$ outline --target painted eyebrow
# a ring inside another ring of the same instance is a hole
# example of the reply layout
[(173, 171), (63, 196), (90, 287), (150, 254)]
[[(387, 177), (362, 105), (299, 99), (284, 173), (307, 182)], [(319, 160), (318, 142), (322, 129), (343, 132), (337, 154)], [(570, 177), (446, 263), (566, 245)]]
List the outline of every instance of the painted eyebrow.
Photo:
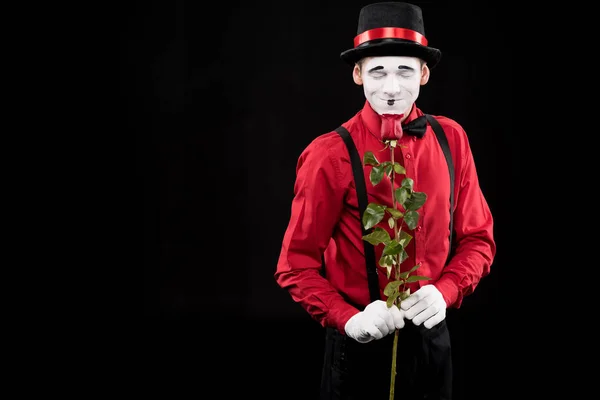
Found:
[[(411, 67), (403, 65), (399, 65), (398, 68), (398, 69), (403, 70), (414, 71), (415, 69)], [(374, 72), (385, 68), (382, 66), (377, 66), (373, 68), (372, 68), (368, 71), (369, 73)]]

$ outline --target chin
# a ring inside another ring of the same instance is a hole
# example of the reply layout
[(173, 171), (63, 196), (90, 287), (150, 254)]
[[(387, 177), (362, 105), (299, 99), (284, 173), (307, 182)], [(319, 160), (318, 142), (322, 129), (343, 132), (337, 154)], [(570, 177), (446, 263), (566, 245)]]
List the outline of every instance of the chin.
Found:
[(389, 107), (388, 109), (384, 109), (384, 113), (389, 114), (404, 114), (404, 111), (395, 107)]

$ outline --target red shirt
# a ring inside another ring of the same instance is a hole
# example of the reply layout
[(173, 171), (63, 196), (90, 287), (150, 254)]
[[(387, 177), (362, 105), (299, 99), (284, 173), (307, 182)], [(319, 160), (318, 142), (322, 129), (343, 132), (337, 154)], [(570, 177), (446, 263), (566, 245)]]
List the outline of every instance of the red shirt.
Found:
[[(316, 138), (305, 149), (298, 159), (290, 220), (285, 232), (275, 275), (277, 283), (316, 320), (323, 326), (332, 326), (343, 332), (347, 320), (359, 311), (351, 303), (365, 307), (370, 301), (358, 201), (349, 154), (341, 137), (333, 130)], [(456, 243), (455, 253), (448, 265), (444, 266), (449, 250), (450, 194), (450, 182), (447, 164), (434, 132), (430, 125), (422, 139), (404, 134), (396, 148), (394, 158), (406, 168), (406, 176), (414, 179), (414, 191), (426, 192), (427, 200), (419, 210), (419, 225), (409, 233), (415, 237), (406, 248), (409, 258), (402, 263), (403, 272), (419, 263), (423, 265), (415, 272), (432, 280), (413, 282), (410, 287), (412, 293), (425, 284), (434, 284), (442, 294), (448, 306), (458, 308), (463, 298), (474, 290), (481, 278), (489, 273), (496, 249), (493, 234), (493, 217), (480, 188), (474, 162), (466, 133), (458, 123), (446, 117), (435, 116), (446, 132), (455, 168), (455, 189), (454, 232)], [(379, 138), (381, 119), (366, 101), (363, 109), (343, 125), (350, 132), (362, 160), (364, 152), (370, 150), (380, 162), (391, 160), (390, 153)], [(390, 198), (392, 192), (390, 180), (384, 179), (374, 187), (369, 180), (370, 167), (363, 167), (368, 194), (368, 201), (391, 206)], [(385, 269), (377, 266), (381, 299), (386, 300), (383, 291), (388, 281)], [(405, 124), (424, 114), (415, 105)], [(322, 254), (325, 254), (327, 278), (321, 276)], [(383, 249), (383, 244), (375, 247), (377, 265)], [(399, 187), (402, 176), (395, 180), (395, 186)], [(387, 224), (379, 224), (391, 233)]]

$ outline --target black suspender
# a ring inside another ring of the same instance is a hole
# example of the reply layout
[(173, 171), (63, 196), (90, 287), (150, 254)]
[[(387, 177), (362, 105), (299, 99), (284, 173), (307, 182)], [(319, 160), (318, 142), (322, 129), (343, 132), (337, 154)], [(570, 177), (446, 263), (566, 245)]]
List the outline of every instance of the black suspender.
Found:
[[(367, 193), (363, 169), (362, 161), (354, 143), (349, 133), (344, 127), (340, 126), (335, 130), (343, 139), (348, 148), (352, 165), (353, 173), (358, 197), (359, 213), (361, 220), (363, 214), (367, 207), (368, 203)], [(371, 243), (364, 241), (364, 249), (367, 271), (367, 275), (371, 302), (380, 299), (379, 284), (376, 265), (376, 261), (374, 247)], [(361, 226), (363, 235), (368, 233), (361, 222)]]
[[(359, 212), (361, 218), (368, 204), (367, 191), (364, 176), (362, 161), (354, 143), (348, 131), (342, 125), (335, 130), (343, 139), (349, 151), (358, 198)], [(432, 127), (446, 159), (450, 177), (450, 236), (449, 238), (450, 250), (446, 263), (450, 259), (452, 251), (453, 229), (454, 191), (454, 167), (446, 135), (438, 121), (432, 115), (424, 114)], [(363, 241), (367, 272), (369, 290), (371, 301), (379, 300), (380, 298), (378, 275), (375, 256), (374, 246), (367, 241)], [(361, 221), (361, 227), (364, 236), (368, 233)], [(325, 268), (325, 264), (323, 259), (323, 268)]]
[(453, 239), (453, 222), (454, 200), (455, 172), (454, 166), (446, 135), (438, 121), (431, 115), (425, 114), (426, 118), (432, 127), (435, 133), (439, 143), (442, 149), (448, 166), (450, 181), (450, 219), (449, 246), (450, 250), (447, 259), (446, 263), (448, 263), (452, 255)]

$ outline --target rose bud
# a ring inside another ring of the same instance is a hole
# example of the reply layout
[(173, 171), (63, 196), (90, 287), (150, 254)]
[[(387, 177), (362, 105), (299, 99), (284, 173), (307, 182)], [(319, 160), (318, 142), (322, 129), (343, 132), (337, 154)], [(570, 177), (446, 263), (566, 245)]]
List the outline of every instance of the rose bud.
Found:
[(382, 141), (399, 140), (403, 136), (403, 132), (401, 124), (401, 120), (404, 114), (381, 114), (381, 129), (380, 136)]

